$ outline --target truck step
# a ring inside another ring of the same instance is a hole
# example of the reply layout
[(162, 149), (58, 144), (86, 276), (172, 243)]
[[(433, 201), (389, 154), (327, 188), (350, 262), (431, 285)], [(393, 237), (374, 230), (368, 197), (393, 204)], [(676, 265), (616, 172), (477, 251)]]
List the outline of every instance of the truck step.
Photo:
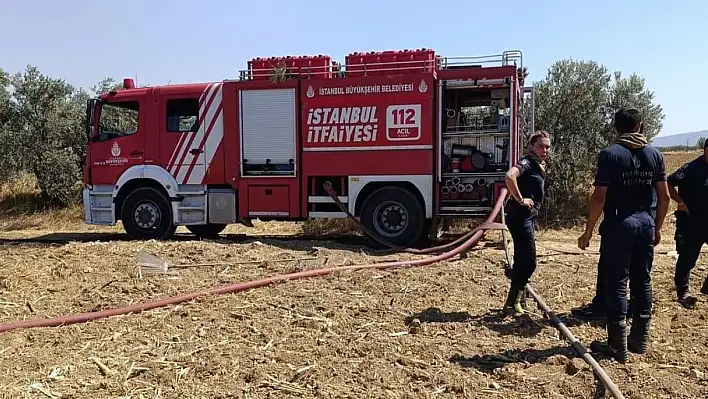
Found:
[(177, 195), (180, 196), (198, 196), (203, 195), (206, 193), (203, 191), (191, 191), (187, 192), (178, 192)]
[(178, 210), (199, 211), (203, 211), (205, 209), (201, 206), (180, 206), (179, 205)]
[(491, 211), (493, 207), (485, 206), (444, 206), (440, 208), (439, 216), (484, 216), (488, 215)]
[(452, 213), (459, 212), (465, 213), (474, 212), (490, 212), (493, 208), (490, 206), (444, 206), (440, 208), (440, 212), (454, 212)]

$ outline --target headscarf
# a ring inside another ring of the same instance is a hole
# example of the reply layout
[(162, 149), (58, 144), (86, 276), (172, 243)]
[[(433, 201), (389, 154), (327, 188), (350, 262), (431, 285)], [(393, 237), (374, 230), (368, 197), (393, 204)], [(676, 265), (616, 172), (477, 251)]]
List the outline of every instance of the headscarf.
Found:
[(616, 139), (615, 143), (624, 145), (631, 149), (640, 149), (645, 147), (649, 144), (646, 138), (643, 133), (639, 132), (635, 132), (633, 133), (626, 133), (622, 134)]

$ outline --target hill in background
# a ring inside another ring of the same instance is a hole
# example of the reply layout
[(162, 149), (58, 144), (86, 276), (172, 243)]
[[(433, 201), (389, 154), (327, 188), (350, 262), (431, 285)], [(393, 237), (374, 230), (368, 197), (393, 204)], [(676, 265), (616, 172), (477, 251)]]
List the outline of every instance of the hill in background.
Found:
[(691, 132), (653, 138), (651, 144), (656, 147), (664, 147), (687, 146), (691, 147), (696, 145), (699, 139), (704, 137), (708, 137), (708, 130), (703, 130), (701, 131)]

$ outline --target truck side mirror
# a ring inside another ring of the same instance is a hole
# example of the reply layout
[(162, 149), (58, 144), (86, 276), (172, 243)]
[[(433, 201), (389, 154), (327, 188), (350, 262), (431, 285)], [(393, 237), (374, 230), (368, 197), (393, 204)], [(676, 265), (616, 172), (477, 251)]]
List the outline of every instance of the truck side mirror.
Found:
[(87, 141), (91, 141), (92, 137), (95, 137), (95, 125), (94, 121), (97, 107), (100, 101), (100, 100), (93, 98), (88, 100), (87, 99), (86, 112), (86, 121), (85, 132), (87, 139)]

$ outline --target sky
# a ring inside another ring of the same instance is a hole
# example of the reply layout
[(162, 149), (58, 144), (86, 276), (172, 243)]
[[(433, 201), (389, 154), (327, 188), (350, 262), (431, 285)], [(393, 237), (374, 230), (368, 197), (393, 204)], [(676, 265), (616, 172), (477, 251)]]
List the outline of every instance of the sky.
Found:
[(341, 63), (349, 52), (429, 48), (444, 56), (466, 56), (499, 54), (506, 50), (521, 50), (530, 73), (528, 81), (541, 80), (554, 61), (567, 58), (598, 61), (612, 71), (642, 75), (666, 114), (661, 136), (708, 129), (704, 100), (708, 85), (704, 70), (708, 62), (707, 26), (708, 22), (708, 2), (697, 0), (626, 0), (581, 2), (553, 0), (524, 1), (392, 0), (325, 1), (317, 0), (236, 0), (172, 1), (0, 0), (0, 26), (5, 36), (0, 42), (0, 68), (12, 73), (23, 70), (28, 63), (37, 66), (44, 74), (62, 78), (75, 86), (88, 88), (105, 77), (137, 77), (137, 85), (214, 81), (235, 78), (253, 57), (328, 54)]

